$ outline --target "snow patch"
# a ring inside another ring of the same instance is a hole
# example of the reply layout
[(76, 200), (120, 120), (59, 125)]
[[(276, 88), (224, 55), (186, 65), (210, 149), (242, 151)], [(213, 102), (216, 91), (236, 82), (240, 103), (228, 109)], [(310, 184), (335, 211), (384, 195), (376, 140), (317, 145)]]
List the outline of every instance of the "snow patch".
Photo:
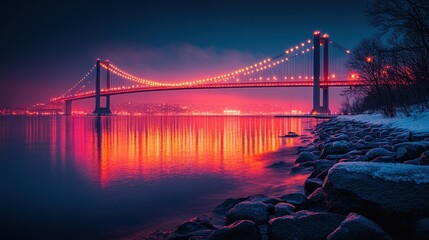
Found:
[(407, 164), (393, 163), (379, 163), (349, 162), (344, 163), (339, 163), (335, 165), (329, 170), (329, 174), (336, 169), (339, 170), (344, 170), (348, 172), (354, 173), (358, 173), (367, 174), (385, 180), (397, 182), (412, 181), (419, 184), (429, 183), (429, 166), (416, 166)]
[(410, 131), (421, 132), (429, 132), (429, 111), (422, 112), (424, 113), (415, 114), (411, 117), (407, 117), (402, 114), (398, 114), (398, 116), (393, 118), (387, 118), (380, 114), (370, 114), (350, 115), (346, 115), (340, 116), (336, 119), (343, 120), (352, 120), (369, 123), (387, 125), (388, 127), (405, 129)]

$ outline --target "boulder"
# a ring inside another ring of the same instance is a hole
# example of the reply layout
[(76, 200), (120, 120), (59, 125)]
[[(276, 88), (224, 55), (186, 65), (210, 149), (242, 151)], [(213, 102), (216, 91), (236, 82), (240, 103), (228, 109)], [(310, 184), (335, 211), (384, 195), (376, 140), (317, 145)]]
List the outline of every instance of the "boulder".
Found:
[(275, 216), (278, 217), (291, 214), (294, 212), (295, 212), (295, 208), (292, 204), (286, 203), (279, 203), (275, 205)]
[(289, 215), (276, 218), (270, 220), (271, 234), (272, 239), (276, 240), (313, 239), (324, 239), (334, 230), (338, 227), (340, 223), (344, 220), (344, 216), (338, 214), (323, 212), (312, 212), (304, 210), (299, 212)]
[(419, 158), (419, 164), (422, 165), (429, 165), (429, 151), (426, 151), (422, 153)]
[(301, 152), (297, 159), (296, 159), (295, 163), (300, 163), (304, 162), (313, 161), (317, 160), (317, 156), (310, 152)]
[(290, 193), (292, 194), (287, 194), (280, 197), (282, 200), (295, 206), (295, 208), (299, 210), (305, 207), (307, 200), (307, 196), (301, 193)]
[(261, 223), (269, 221), (268, 207), (267, 205), (259, 201), (244, 201), (239, 203), (229, 210), (227, 214), (226, 215), (226, 223), (228, 224), (241, 220), (250, 220), (257, 223)]
[(429, 218), (422, 218), (424, 219), (419, 219), (415, 224), (413, 231), (413, 239), (418, 240), (427, 240), (429, 237)]
[(305, 193), (307, 196), (314, 192), (315, 190), (323, 185), (323, 180), (322, 180), (318, 178), (307, 178), (304, 184)]
[(337, 229), (336, 229), (325, 239), (330, 240), (341, 240), (345, 239), (350, 240), (360, 240), (364, 239), (379, 240), (388, 240), (392, 239), (381, 227), (371, 220), (355, 213), (350, 213)]
[(385, 229), (393, 236), (409, 230), (401, 229), (402, 222), (409, 222), (422, 217), (429, 217), (429, 206), (428, 202), (429, 196), (429, 166), (419, 166), (404, 164), (361, 162), (337, 163), (329, 172), (323, 186), (327, 206), (330, 211), (346, 214), (351, 212), (355, 212), (368, 217), (375, 221)]
[(325, 145), (321, 154), (320, 158), (324, 158), (328, 155), (337, 154), (344, 154), (352, 150), (353, 150), (353, 144), (348, 141), (344, 140), (340, 140), (340, 141), (331, 142), (326, 144)]
[(246, 240), (259, 240), (260, 238), (260, 233), (259, 233), (257, 225), (253, 222), (248, 220), (241, 220), (224, 227), (220, 228), (212, 233), (209, 237), (208, 240), (235, 240), (239, 239)]
[(375, 159), (375, 158), (383, 156), (391, 156), (391, 157), (395, 156), (395, 153), (387, 150), (383, 148), (374, 148), (370, 150), (365, 154), (365, 157), (369, 160)]
[(421, 142), (409, 142), (399, 143), (394, 145), (394, 149), (396, 153), (396, 159), (401, 162), (408, 160), (411, 160), (419, 157), (424, 151), (429, 149), (429, 142), (423, 141), (419, 141)]

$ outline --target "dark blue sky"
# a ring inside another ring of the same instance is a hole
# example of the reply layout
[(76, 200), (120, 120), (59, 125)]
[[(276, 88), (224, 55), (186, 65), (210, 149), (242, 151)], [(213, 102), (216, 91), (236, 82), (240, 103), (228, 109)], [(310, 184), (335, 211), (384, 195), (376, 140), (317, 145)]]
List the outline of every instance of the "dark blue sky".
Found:
[[(1, 87), (0, 92), (0, 106), (30, 106), (37, 102), (45, 102), (51, 97), (59, 95), (79, 80), (93, 64), (97, 57), (108, 58), (117, 65), (130, 72), (157, 80), (157, 74), (169, 74), (189, 72), (189, 77), (205, 77), (200, 69), (208, 69), (212, 64), (221, 70), (214, 69), (208, 72), (214, 73), (237, 68), (241, 63), (249, 63), (260, 58), (278, 54), (288, 47), (311, 37), (314, 30), (327, 31), (334, 40), (352, 49), (362, 38), (373, 35), (373, 29), (368, 26), (364, 11), (368, 1), (198, 1), (106, 1), (97, 2), (77, 1), (11, 1), (1, 8), (1, 26), (2, 30), (0, 64)], [(242, 96), (242, 99), (257, 97), (266, 102), (281, 100), (278, 89), (271, 91), (266, 89), (258, 91), (246, 90), (227, 90), (226, 94), (232, 96)], [(190, 92), (196, 95), (216, 95), (222, 91), (210, 91)], [(139, 95), (130, 95), (128, 99), (143, 102), (145, 98)], [(161, 101), (164, 97), (163, 93), (152, 94), (155, 101)], [(177, 93), (176, 99), (186, 100), (184, 93)], [(224, 59), (231, 59), (231, 54), (236, 57), (235, 61), (229, 62)], [(207, 62), (201, 61), (201, 54)], [(195, 67), (191, 60), (195, 60)]]

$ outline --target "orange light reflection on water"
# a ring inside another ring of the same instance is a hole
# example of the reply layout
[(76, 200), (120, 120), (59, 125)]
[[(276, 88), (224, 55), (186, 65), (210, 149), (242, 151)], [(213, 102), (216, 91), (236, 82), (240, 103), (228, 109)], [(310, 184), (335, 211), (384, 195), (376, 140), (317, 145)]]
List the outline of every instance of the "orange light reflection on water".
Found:
[(265, 154), (275, 152), (282, 148), (293, 146), (301, 142), (296, 138), (279, 138), (291, 130), (299, 135), (304, 134), (304, 129), (314, 126), (316, 120), (303, 120), (299, 118), (245, 117), (233, 116), (229, 117), (161, 116), (133, 117), (116, 117), (58, 117), (52, 119), (50, 131), (46, 131), (46, 126), (41, 126), (36, 123), (27, 123), (26, 135), (27, 143), (30, 147), (31, 142), (46, 138), (51, 141), (51, 150), (52, 158), (64, 167), (64, 162), (72, 161), (74, 168), (91, 181), (99, 184), (104, 187), (123, 181), (137, 179), (152, 181), (175, 175), (182, 176), (212, 174), (226, 174), (233, 179), (243, 176), (259, 176), (265, 174), (267, 164), (261, 156)]

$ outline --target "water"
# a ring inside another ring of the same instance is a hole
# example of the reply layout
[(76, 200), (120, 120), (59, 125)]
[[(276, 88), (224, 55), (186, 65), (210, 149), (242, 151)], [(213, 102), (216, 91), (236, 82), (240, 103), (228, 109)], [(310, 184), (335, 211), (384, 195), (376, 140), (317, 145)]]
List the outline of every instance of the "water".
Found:
[[(158, 229), (172, 229), (178, 224), (191, 217), (209, 213), (227, 197), (241, 197), (259, 193), (278, 195), (293, 191), (302, 191), (302, 184), (306, 177), (305, 173), (290, 173), (295, 157), (296, 147), (303, 144), (299, 138), (278, 138), (290, 131), (310, 136), (308, 129), (314, 126), (317, 120), (294, 118), (250, 117), (184, 117), (170, 116), (124, 117), (0, 117), (0, 181), (1, 185), (0, 206), (0, 221), (2, 232), (17, 237), (88, 239), (101, 238), (114, 238), (134, 232)], [(280, 169), (266, 168), (275, 161), (286, 161), (287, 167)]]

